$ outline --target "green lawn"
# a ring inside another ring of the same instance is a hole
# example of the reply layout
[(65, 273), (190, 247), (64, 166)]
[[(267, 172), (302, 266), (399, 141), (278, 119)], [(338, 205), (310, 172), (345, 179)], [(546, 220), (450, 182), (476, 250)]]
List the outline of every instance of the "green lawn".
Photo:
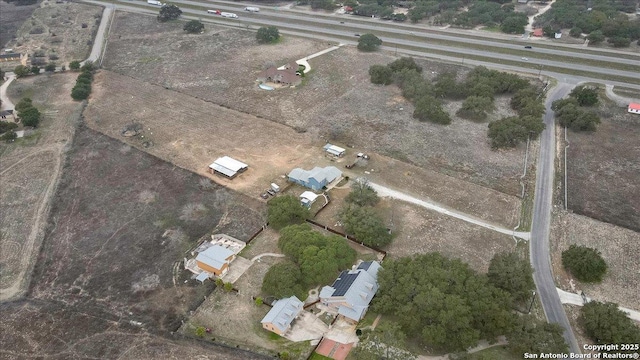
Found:
[(331, 358), (324, 356), (314, 352), (309, 359), (310, 360), (332, 360)]

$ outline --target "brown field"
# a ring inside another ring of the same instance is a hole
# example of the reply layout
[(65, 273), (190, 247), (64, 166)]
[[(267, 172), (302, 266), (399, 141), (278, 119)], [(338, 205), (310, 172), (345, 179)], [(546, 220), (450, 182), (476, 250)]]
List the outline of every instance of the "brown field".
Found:
[(37, 256), (43, 238), (51, 203), (51, 199), (55, 192), (62, 166), (64, 154), (73, 137), (74, 130), (80, 118), (82, 107), (81, 103), (73, 102), (69, 94), (76, 78), (71, 74), (55, 74), (21, 79), (12, 83), (7, 95), (15, 102), (26, 96), (31, 97), (34, 103), (44, 114), (40, 126), (34, 134), (11, 143), (0, 142), (0, 205), (2, 212), (0, 219), (0, 286), (2, 293), (0, 300), (11, 298), (25, 291), (34, 261)]
[(605, 99), (599, 108), (602, 122), (595, 133), (581, 133), (569, 132), (568, 137), (570, 144), (568, 151), (568, 208), (577, 213), (602, 221), (625, 227), (640, 232), (640, 183), (637, 178), (640, 173), (640, 147), (637, 142), (640, 137), (640, 122), (637, 115), (627, 113), (625, 108), (617, 107)]
[[(104, 64), (107, 69), (265, 119), (283, 124), (302, 132), (315, 142), (321, 143), (328, 139), (410, 162), (422, 167), (514, 195), (519, 193), (518, 179), (524, 152), (524, 145), (515, 150), (496, 152), (490, 150), (486, 134), (486, 124), (457, 119), (449, 126), (420, 123), (411, 118), (413, 107), (403, 99), (395, 86), (381, 87), (369, 83), (368, 69), (370, 65), (388, 63), (395, 58), (385, 53), (363, 54), (348, 46), (310, 60), (312, 70), (299, 88), (274, 91), (263, 91), (256, 88), (255, 79), (266, 64), (283, 64), (312, 54), (329, 46), (326, 42), (315, 42), (286, 36), (280, 44), (274, 46), (256, 45), (253, 32), (207, 25), (207, 31), (201, 35), (185, 35), (179, 23), (158, 25), (153, 17), (117, 13)], [(467, 68), (420, 60), (428, 77), (433, 77), (444, 70), (465, 72)], [(509, 114), (509, 110), (499, 110), (491, 118)], [(453, 112), (459, 103), (446, 105)], [(506, 109), (503, 99), (498, 101), (499, 108)]]
[(8, 3), (0, 0), (0, 48), (5, 48), (7, 43), (16, 36), (17, 31), (25, 20), (29, 18), (34, 10), (40, 5), (36, 4), (23, 6), (17, 6), (13, 3)]
[[(103, 10), (101, 6), (66, 2), (62, 4), (57, 4), (53, 1), (45, 1), (33, 13), (30, 19), (25, 20), (17, 32), (16, 39), (11, 41), (8, 46), (13, 48), (14, 52), (27, 53), (32, 57), (36, 51), (41, 51), (43, 56), (38, 58), (47, 63), (52, 61), (59, 65), (65, 65), (74, 60), (83, 60), (89, 55), (95, 31), (97, 30)], [(86, 28), (81, 27), (86, 23)]]
[[(638, 310), (638, 293), (640, 293), (640, 269), (637, 255), (640, 251), (640, 233), (634, 231), (579, 215), (562, 211), (554, 213), (551, 235), (552, 242), (551, 253), (553, 272), (556, 278), (556, 284), (561, 288), (567, 291), (577, 292), (581, 289), (589, 297), (599, 301), (608, 301), (617, 303), (621, 306)], [(573, 288), (570, 282), (571, 278), (561, 265), (561, 253), (573, 244), (586, 246), (599, 250), (606, 261), (608, 266), (608, 272), (601, 284), (585, 284), (573, 279)]]
[[(212, 183), (207, 184), (198, 176), (81, 126), (76, 133), (53, 204), (49, 225), (34, 272), (27, 305), (36, 305), (36, 309), (8, 316), (19, 303), (3, 305), (1, 318), (3, 330), (16, 323), (22, 323), (12, 331), (3, 332), (3, 350), (5, 354), (21, 353), (29, 357), (50, 355), (64, 358), (61, 351), (77, 351), (81, 345), (110, 357), (133, 343), (127, 336), (118, 336), (116, 329), (125, 326), (147, 337), (150, 345), (159, 343), (148, 334), (166, 334), (177, 329), (184, 314), (190, 309), (195, 309), (211, 288), (211, 284), (197, 287), (193, 279), (184, 285), (185, 272), (181, 271), (176, 279), (173, 269), (196, 240), (210, 231), (225, 233), (240, 239), (247, 239), (262, 223), (261, 204)], [(57, 336), (47, 336), (30, 322), (35, 314), (49, 322), (61, 333)], [(156, 349), (166, 351), (174, 357), (177, 350), (166, 345)], [(168, 228), (183, 236), (162, 237)], [(188, 210), (195, 205), (206, 210), (196, 213)], [(248, 358), (239, 352), (229, 358)], [(105, 340), (99, 344), (91, 340), (94, 336)], [(132, 354), (140, 354), (144, 349), (136, 348)], [(142, 339), (135, 345), (142, 346), (147, 341)]]

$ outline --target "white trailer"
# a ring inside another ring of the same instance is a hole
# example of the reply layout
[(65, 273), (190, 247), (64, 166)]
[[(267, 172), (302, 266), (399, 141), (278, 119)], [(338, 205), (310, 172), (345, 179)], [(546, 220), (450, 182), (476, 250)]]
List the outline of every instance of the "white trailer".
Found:
[(221, 12), (220, 14), (222, 17), (231, 18), (238, 18), (238, 15), (234, 13)]
[(280, 187), (276, 184), (275, 183), (271, 183), (270, 185), (271, 189), (272, 190), (277, 193), (278, 192), (280, 191)]
[(162, 2), (155, 0), (147, 0), (147, 3), (153, 5), (159, 6), (163, 6), (164, 4)]
[(258, 12), (261, 10), (257, 7), (245, 7), (244, 9), (245, 11), (254, 12)]

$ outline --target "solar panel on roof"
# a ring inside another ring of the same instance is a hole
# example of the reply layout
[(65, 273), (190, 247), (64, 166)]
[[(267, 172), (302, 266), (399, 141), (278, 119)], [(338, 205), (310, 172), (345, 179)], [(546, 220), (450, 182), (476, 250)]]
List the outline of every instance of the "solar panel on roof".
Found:
[(334, 291), (333, 296), (341, 296), (345, 295), (348, 290), (358, 276), (358, 273), (353, 274), (345, 273), (341, 274), (339, 279), (334, 282), (333, 286), (336, 290)]
[(372, 261), (364, 261), (366, 262), (362, 262), (358, 267), (358, 269), (361, 269), (368, 270), (372, 263)]

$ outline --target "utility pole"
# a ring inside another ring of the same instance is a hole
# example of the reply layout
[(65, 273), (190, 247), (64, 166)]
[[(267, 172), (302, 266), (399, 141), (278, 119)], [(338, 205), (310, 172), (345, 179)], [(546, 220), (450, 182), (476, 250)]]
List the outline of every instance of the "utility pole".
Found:
[(531, 312), (532, 307), (535, 300), (535, 297), (536, 293), (537, 292), (533, 291), (533, 295), (532, 300), (529, 307), (528, 313), (530, 314)]
[(397, 56), (397, 49), (398, 45), (396, 44), (395, 48), (395, 52), (394, 56)]
[(540, 64), (538, 76), (542, 75), (541, 74), (542, 68), (543, 68), (543, 64)]

